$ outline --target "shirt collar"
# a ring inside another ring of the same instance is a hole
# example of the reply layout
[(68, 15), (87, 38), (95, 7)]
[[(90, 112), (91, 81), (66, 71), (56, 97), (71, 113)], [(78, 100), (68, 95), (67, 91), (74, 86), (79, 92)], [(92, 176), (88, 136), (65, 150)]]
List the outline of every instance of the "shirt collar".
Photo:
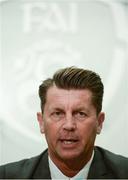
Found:
[(65, 179), (70, 180), (68, 179), (73, 180), (74, 180), (78, 179), (76, 180), (80, 179), (78, 180), (85, 179), (83, 180), (87, 179), (88, 173), (94, 156), (94, 150), (90, 159), (86, 165), (77, 173), (74, 177), (70, 178), (64, 175), (58, 168), (54, 163), (48, 155), (48, 157), (50, 170), (51, 174), (51, 178), (54, 179), (62, 179), (60, 180), (64, 179), (67, 180)]

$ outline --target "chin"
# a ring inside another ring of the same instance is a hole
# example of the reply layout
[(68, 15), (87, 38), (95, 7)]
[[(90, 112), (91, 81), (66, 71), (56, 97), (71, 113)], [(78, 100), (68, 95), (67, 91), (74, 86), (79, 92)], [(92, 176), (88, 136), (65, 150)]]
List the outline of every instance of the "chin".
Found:
[(58, 155), (62, 158), (60, 159), (67, 160), (71, 160), (78, 159), (80, 157), (80, 153), (76, 152), (67, 152), (63, 153), (60, 153), (60, 155)]

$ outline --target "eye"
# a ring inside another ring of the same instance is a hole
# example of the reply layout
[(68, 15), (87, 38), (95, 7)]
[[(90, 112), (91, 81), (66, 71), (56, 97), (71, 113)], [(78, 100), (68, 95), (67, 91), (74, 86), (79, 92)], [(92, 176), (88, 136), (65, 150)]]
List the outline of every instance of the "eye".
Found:
[(87, 114), (83, 111), (78, 111), (74, 113), (75, 118), (79, 120), (79, 119), (82, 120), (80, 119), (85, 119), (87, 116)]
[(54, 119), (62, 119), (64, 116), (64, 112), (60, 111), (55, 111), (51, 114)]
[(58, 116), (59, 116), (63, 114), (62, 112), (58, 111), (54, 112), (54, 114)]

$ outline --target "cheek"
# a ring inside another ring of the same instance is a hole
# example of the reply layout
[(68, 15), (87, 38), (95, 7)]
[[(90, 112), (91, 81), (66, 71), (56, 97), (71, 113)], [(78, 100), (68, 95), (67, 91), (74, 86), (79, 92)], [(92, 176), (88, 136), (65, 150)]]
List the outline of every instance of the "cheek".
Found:
[(48, 138), (53, 140), (56, 139), (57, 134), (58, 130), (58, 128), (56, 124), (49, 121), (45, 123), (44, 124), (44, 131), (45, 135), (47, 138), (48, 140)]
[(96, 133), (96, 129), (97, 131), (96, 125), (96, 121), (88, 121), (83, 124), (82, 123), (80, 127), (79, 128), (79, 132), (84, 138), (85, 136), (85, 139), (89, 138), (94, 135), (95, 137)]

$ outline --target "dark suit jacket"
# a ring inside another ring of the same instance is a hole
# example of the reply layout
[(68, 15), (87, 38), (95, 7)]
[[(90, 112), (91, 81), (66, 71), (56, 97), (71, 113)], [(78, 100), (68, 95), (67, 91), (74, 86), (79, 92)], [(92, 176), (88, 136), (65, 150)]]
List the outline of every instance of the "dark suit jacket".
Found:
[[(88, 176), (88, 179), (128, 179), (128, 158), (118, 155), (116, 155), (106, 150), (99, 147), (95, 147), (95, 153), (94, 158), (91, 165)], [(35, 157), (17, 162), (12, 163), (4, 165), (0, 167), (0, 178), (3, 179), (51, 179), (49, 167), (48, 162), (48, 153), (46, 149), (42, 154), (36, 157)]]

